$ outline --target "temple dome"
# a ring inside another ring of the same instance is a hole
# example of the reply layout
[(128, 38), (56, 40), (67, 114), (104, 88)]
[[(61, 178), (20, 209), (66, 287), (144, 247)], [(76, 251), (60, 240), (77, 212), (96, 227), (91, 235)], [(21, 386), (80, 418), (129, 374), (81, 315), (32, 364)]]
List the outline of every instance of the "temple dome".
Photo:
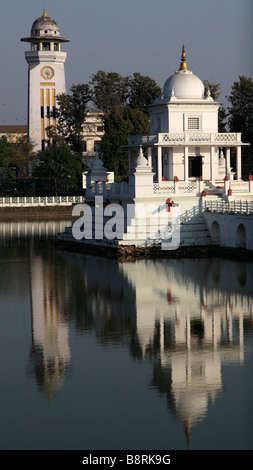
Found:
[(46, 10), (44, 10), (43, 15), (35, 20), (32, 26), (31, 31), (31, 36), (60, 36), (60, 31), (56, 22), (51, 18), (47, 16)]
[(180, 69), (167, 79), (164, 85), (163, 92), (164, 98), (169, 98), (174, 97), (178, 99), (197, 100), (204, 98), (204, 85), (202, 81), (188, 69), (186, 61), (184, 45), (182, 55)]

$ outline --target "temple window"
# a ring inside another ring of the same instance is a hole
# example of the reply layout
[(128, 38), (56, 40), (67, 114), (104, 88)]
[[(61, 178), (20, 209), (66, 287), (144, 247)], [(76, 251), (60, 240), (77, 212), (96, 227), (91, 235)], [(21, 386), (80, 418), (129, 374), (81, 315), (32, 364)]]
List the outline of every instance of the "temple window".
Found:
[(50, 49), (50, 43), (44, 43), (43, 41), (43, 48), (42, 46), (43, 51), (49, 51)]
[(196, 129), (194, 130), (199, 129), (200, 129), (200, 121), (199, 117), (188, 117), (188, 129), (191, 130)]

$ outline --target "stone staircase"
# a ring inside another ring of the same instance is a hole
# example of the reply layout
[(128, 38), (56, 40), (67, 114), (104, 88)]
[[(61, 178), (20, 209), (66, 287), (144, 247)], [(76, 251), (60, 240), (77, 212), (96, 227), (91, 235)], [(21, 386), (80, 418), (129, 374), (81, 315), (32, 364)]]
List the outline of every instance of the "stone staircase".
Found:
[(180, 230), (180, 246), (209, 246), (211, 243), (211, 238), (204, 219), (202, 215), (200, 214), (194, 216), (190, 219), (182, 223)]
[(222, 196), (222, 194), (224, 190), (224, 181), (218, 182), (216, 182), (214, 186), (210, 181), (204, 181), (203, 184), (203, 190), (205, 190), (207, 194), (207, 195), (211, 195)]

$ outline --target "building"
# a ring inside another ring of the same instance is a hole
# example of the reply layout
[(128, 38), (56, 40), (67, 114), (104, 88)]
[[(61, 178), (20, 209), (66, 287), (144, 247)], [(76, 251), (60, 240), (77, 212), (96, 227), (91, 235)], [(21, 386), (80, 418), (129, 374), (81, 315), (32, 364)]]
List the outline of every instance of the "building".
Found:
[(208, 92), (206, 98), (204, 94), (204, 86), (202, 81), (188, 69), (184, 45), (179, 69), (167, 79), (164, 85), (162, 99), (157, 99), (150, 108), (150, 136), (134, 136), (129, 138), (129, 149), (141, 145), (147, 149), (148, 158), (155, 173), (155, 178), (159, 185), (165, 180), (173, 181), (174, 177), (183, 181), (187, 181), (202, 177), (204, 181), (209, 181), (213, 184), (223, 181), (226, 174), (230, 180), (234, 178), (230, 165), (230, 148), (236, 148), (236, 180), (241, 180), (241, 134), (237, 133), (218, 133), (218, 112), (220, 104), (214, 101)]
[(23, 138), (27, 136), (27, 126), (25, 125), (0, 125), (0, 138), (5, 136), (9, 143), (18, 143)]
[(99, 147), (100, 142), (104, 134), (103, 114), (101, 112), (93, 111), (89, 111), (86, 115), (85, 119), (82, 126), (83, 150), (82, 154), (83, 156), (83, 161), (86, 168), (90, 166), (97, 151)]
[(66, 92), (65, 71), (64, 66), (67, 54), (61, 51), (61, 44), (70, 41), (61, 36), (58, 26), (54, 20), (48, 16), (45, 9), (43, 15), (34, 21), (31, 30), (30, 36), (22, 38), (21, 41), (30, 43), (30, 51), (25, 51), (25, 57), (28, 64), (28, 136), (29, 140), (34, 146), (34, 151), (44, 150), (47, 145), (48, 137), (45, 129), (50, 125), (54, 125), (54, 121), (50, 116), (56, 105), (56, 95)]
[[(150, 134), (146, 135), (129, 136), (128, 142), (129, 156), (129, 168), (128, 183), (110, 183), (101, 160), (97, 154), (86, 176), (86, 211), (79, 221), (58, 237), (64, 244), (73, 243), (83, 249), (90, 246), (105, 250), (112, 249), (127, 253), (150, 249), (175, 250), (180, 247), (207, 246), (214, 244), (232, 247), (239, 247), (253, 250), (253, 217), (248, 215), (253, 213), (253, 178), (249, 177), (249, 181), (241, 181), (241, 147), (248, 144), (241, 142), (241, 133), (218, 133), (218, 110), (220, 105), (213, 100), (209, 92), (205, 98), (203, 82), (189, 70), (186, 62), (185, 51), (183, 46), (180, 68), (166, 80), (163, 90), (163, 97), (156, 100), (150, 108)], [(230, 158), (230, 149), (236, 149), (236, 171), (231, 171)], [(227, 212), (228, 221), (224, 224), (225, 217), (219, 213)], [(79, 231), (82, 221), (86, 230)]]

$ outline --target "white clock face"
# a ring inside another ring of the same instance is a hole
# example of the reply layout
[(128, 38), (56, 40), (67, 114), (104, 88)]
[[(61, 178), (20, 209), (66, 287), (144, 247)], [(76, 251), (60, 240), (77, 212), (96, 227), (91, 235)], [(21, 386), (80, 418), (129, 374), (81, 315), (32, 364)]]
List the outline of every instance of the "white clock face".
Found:
[(44, 66), (41, 70), (41, 74), (42, 78), (49, 80), (50, 79), (54, 76), (54, 71), (52, 67), (48, 66)]

